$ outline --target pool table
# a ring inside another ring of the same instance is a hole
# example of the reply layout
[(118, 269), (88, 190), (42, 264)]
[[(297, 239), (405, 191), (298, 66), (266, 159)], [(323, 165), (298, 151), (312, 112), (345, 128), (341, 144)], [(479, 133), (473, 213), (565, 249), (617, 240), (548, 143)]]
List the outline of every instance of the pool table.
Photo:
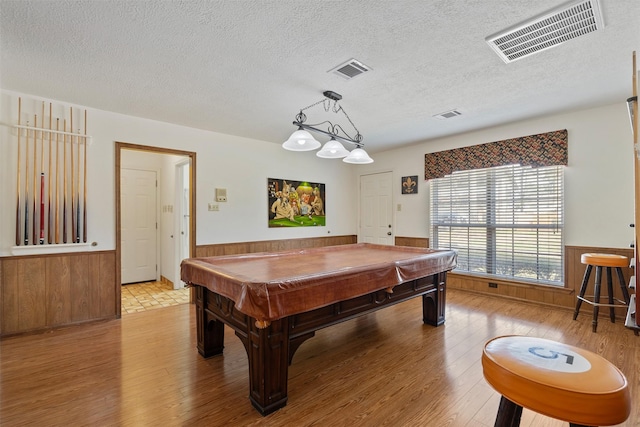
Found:
[(446, 273), (456, 266), (456, 252), (451, 250), (439, 250), (360, 243), (354, 244), (277, 252), (185, 259), (181, 265), (181, 278), (187, 285), (195, 287), (197, 326), (197, 349), (204, 358), (221, 354), (224, 346), (224, 325), (231, 327), (243, 343), (247, 353), (249, 365), (250, 402), (263, 416), (287, 405), (287, 392), (288, 368), (295, 352), (304, 341), (314, 336), (316, 330), (422, 295), (424, 324), (440, 326), (445, 320)]

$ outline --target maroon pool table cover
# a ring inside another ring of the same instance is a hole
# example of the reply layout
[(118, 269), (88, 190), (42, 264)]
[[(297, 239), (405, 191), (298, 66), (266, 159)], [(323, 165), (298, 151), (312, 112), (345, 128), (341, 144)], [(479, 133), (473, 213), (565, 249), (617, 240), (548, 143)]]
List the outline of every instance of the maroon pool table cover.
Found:
[(181, 265), (181, 279), (191, 285), (199, 285), (233, 300), (237, 309), (259, 321), (270, 321), (311, 310), (380, 290), (387, 289), (404, 282), (453, 269), (456, 265), (456, 252), (452, 250), (438, 250), (419, 248), (359, 243), (355, 244), (276, 252), (184, 259)]

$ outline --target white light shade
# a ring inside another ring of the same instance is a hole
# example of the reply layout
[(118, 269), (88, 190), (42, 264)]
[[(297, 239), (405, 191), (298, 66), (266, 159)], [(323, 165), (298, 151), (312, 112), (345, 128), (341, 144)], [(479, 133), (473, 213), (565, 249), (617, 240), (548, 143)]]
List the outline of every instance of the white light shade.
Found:
[(320, 147), (321, 143), (314, 138), (310, 133), (302, 129), (299, 129), (292, 133), (292, 134), (287, 141), (282, 144), (282, 147), (287, 150), (294, 151), (311, 151), (316, 149)]
[(337, 158), (342, 158), (348, 155), (349, 151), (345, 149), (343, 145), (339, 142), (334, 139), (331, 139), (326, 143), (320, 151), (316, 153), (317, 157), (326, 158), (332, 159)]
[(350, 152), (348, 156), (343, 159), (343, 162), (354, 164), (364, 164), (373, 163), (374, 161), (366, 152), (364, 149), (356, 148)]

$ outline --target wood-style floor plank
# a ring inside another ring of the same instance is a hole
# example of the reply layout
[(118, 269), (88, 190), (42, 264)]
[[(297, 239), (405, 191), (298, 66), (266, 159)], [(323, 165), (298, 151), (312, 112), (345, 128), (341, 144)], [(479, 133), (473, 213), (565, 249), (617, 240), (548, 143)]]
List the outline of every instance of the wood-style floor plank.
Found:
[[(253, 409), (248, 399), (248, 365), (244, 347), (230, 329), (226, 330), (224, 355), (204, 360), (196, 350), (194, 306), (184, 305), (126, 315), (120, 320), (70, 327), (41, 334), (10, 337), (0, 342), (0, 426), (42, 425), (53, 426), (87, 425), (104, 426), (205, 426), (493, 426), (500, 396), (484, 381), (480, 360), (484, 342), (498, 335), (517, 334), (542, 337), (589, 349), (614, 362), (626, 375), (634, 397), (640, 389), (640, 339), (620, 323), (612, 324), (605, 317), (600, 321), (597, 334), (591, 332), (591, 315), (583, 314), (574, 322), (571, 311), (451, 290), (447, 294), (446, 324), (436, 328), (422, 324), (421, 299), (415, 299), (320, 331), (298, 349), (289, 371), (289, 405), (264, 418)], [(522, 419), (522, 427), (565, 426), (562, 422), (525, 410)], [(635, 403), (630, 418), (622, 426), (640, 426), (640, 411)]]

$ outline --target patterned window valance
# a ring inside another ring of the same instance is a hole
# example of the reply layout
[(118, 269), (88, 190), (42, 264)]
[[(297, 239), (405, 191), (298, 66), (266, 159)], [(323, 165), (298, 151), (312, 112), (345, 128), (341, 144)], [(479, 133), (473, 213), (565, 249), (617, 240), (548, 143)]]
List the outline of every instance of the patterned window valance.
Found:
[(425, 180), (443, 177), (457, 171), (494, 167), (511, 164), (517, 164), (536, 167), (558, 165), (567, 165), (568, 159), (567, 129), (505, 140), (455, 149), (425, 154)]

